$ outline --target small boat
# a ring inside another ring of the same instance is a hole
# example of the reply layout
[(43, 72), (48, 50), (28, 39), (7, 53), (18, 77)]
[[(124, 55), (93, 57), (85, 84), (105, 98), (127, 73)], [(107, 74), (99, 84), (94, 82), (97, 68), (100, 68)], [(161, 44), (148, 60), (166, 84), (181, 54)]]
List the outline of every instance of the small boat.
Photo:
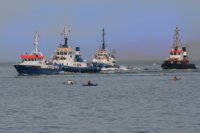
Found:
[(81, 86), (98, 86), (98, 84), (96, 82), (95, 84), (91, 83), (92, 84), (84, 84)]
[(181, 78), (172, 78), (169, 80), (175, 80), (173, 81), (180, 80), (181, 80)]
[(34, 44), (35, 48), (32, 53), (28, 54), (28, 53), (23, 54), (25, 55), (21, 55), (22, 62), (15, 64), (13, 64), (14, 67), (20, 75), (30, 75), (47, 74), (58, 74), (62, 71), (63, 71), (59, 65), (55, 65), (50, 62), (48, 62), (44, 55), (38, 49), (38, 38), (39, 36), (37, 32), (36, 32), (34, 37), (35, 41)]
[(170, 80), (175, 80), (173, 81), (180, 80), (181, 80), (181, 77), (174, 76), (173, 78), (170, 78)]
[(178, 27), (178, 25), (175, 30), (174, 41), (173, 45), (170, 51), (170, 56), (162, 63), (161, 67), (164, 69), (196, 69), (196, 68), (195, 64), (191, 64), (189, 61), (189, 59), (187, 53), (186, 47), (182, 47), (180, 41), (179, 31), (180, 31)]
[(105, 45), (105, 41), (104, 36), (105, 38), (105, 33), (104, 28), (102, 29), (103, 33), (102, 35), (103, 41), (102, 39), (103, 44), (102, 42), (102, 47), (98, 50), (97, 51), (94, 56), (92, 60), (92, 62), (93, 66), (101, 68), (102, 71), (106, 70), (107, 72), (109, 69), (110, 67), (112, 71), (114, 69), (116, 70), (120, 68), (118, 67), (120, 66), (116, 65), (116, 61), (114, 55), (109, 52), (109, 50), (107, 50)]
[(63, 32), (64, 38), (64, 44), (60, 44), (57, 48), (54, 55), (53, 54), (52, 60), (53, 64), (61, 65), (62, 66), (62, 70), (66, 72), (71, 72), (86, 73), (90, 73), (99, 72), (100, 70), (100, 68), (99, 67), (95, 67), (91, 64), (90, 64), (86, 61), (82, 59), (79, 47), (75, 47), (75, 51), (73, 47), (68, 45), (67, 29), (65, 24), (64, 30), (64, 34)]

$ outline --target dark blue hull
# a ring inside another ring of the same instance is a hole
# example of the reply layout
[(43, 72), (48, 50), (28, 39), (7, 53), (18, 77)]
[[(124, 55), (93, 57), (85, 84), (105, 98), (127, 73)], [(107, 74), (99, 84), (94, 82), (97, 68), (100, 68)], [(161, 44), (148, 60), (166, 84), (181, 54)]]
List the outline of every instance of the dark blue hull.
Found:
[(61, 69), (63, 69), (63, 71), (68, 72), (72, 72), (85, 73), (91, 73), (100, 72), (100, 69), (97, 67), (75, 67), (69, 66), (65, 66)]
[(171, 63), (170, 61), (166, 61), (160, 66), (164, 69), (196, 69), (196, 68), (195, 64), (193, 64), (179, 63), (175, 62)]
[(50, 75), (48, 74), (58, 74), (63, 70), (60, 68), (51, 68), (53, 69), (47, 68), (41, 68), (40, 66), (36, 66), (20, 65), (14, 65), (15, 68), (20, 75), (35, 75), (46, 74)]

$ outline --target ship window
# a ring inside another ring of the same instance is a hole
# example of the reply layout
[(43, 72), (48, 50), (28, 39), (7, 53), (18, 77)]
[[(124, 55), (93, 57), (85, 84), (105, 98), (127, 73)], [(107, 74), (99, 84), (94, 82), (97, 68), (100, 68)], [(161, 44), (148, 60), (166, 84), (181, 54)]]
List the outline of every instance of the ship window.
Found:
[(57, 52), (57, 55), (59, 55), (59, 52)]
[(65, 50), (64, 55), (67, 55), (67, 52)]
[(34, 61), (34, 59), (31, 59), (31, 61)]
[(174, 55), (176, 55), (176, 52), (174, 52)]

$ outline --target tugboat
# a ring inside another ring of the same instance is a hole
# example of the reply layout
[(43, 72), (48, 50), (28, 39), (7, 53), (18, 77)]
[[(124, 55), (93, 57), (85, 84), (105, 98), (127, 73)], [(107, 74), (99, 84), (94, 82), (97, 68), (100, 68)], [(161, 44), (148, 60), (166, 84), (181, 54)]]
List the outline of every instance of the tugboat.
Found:
[(105, 32), (103, 27), (102, 32), (103, 32), (102, 35), (102, 47), (98, 50), (97, 51), (93, 57), (92, 62), (93, 66), (99, 67), (102, 69), (100, 70), (106, 71), (106, 70), (110, 71), (111, 70), (116, 70), (120, 68), (118, 67), (120, 66), (116, 65), (116, 61), (114, 55), (113, 55), (109, 52), (110, 51), (106, 49), (105, 42)]
[(57, 48), (55, 54), (54, 54), (52, 59), (52, 63), (55, 64), (62, 66), (63, 71), (68, 72), (78, 72), (82, 73), (86, 72), (87, 73), (94, 72), (98, 72), (101, 70), (97, 67), (94, 67), (86, 61), (84, 61), (81, 57), (80, 48), (78, 47), (75, 48), (75, 50), (71, 47), (73, 46), (68, 46), (68, 42), (67, 31), (66, 24), (64, 27), (64, 34), (63, 32), (64, 38), (64, 44), (60, 44)]
[(196, 69), (196, 68), (195, 64), (190, 64), (189, 59), (187, 53), (186, 47), (182, 47), (180, 41), (180, 39), (179, 31), (178, 25), (175, 30), (174, 40), (172, 48), (170, 50), (170, 56), (165, 60), (161, 66), (164, 69)]
[(34, 40), (35, 40), (34, 44), (35, 48), (32, 53), (29, 54), (27, 53), (23, 55), (21, 55), (22, 62), (17, 64), (15, 64), (13, 65), (17, 71), (20, 75), (27, 75), (44, 74), (57, 74), (61, 72), (63, 70), (59, 67), (61, 66), (51, 64), (51, 63), (46, 60), (44, 55), (38, 50), (38, 38), (39, 36), (37, 32), (36, 32), (34, 36)]

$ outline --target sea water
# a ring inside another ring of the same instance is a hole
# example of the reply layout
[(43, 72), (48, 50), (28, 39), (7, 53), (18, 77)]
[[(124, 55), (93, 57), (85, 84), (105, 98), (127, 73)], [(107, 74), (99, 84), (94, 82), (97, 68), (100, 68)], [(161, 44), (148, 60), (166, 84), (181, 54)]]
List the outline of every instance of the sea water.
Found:
[[(18, 76), (16, 71), (11, 63), (0, 63), (0, 133), (200, 133), (200, 70), (193, 70), (179, 71), (175, 70), (169, 71), (161, 70), (160, 65), (152, 64), (148, 64), (132, 65), (138, 68), (130, 72), (107, 73), (93, 74), (70, 74), (52, 75), (30, 76)], [(89, 80), (94, 83), (98, 83), (98, 86), (89, 87), (81, 86)], [(73, 85), (68, 85), (64, 83), (70, 79), (76, 83)], [(182, 80), (174, 81), (169, 79), (176, 75)]]

